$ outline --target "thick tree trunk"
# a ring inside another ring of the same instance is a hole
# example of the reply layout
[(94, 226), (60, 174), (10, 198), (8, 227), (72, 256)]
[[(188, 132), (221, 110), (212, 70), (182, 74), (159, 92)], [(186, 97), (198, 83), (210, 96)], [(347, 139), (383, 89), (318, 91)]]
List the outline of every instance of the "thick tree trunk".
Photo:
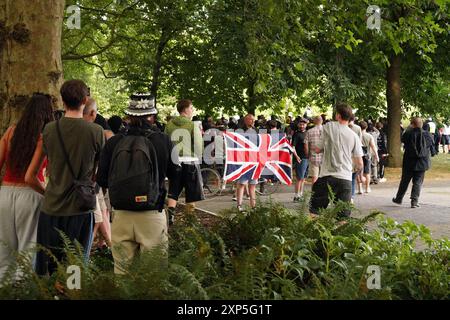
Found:
[(388, 119), (388, 153), (389, 151), (388, 164), (389, 167), (401, 167), (402, 163), (401, 146), (401, 132), (400, 127), (402, 115), (401, 114), (401, 85), (400, 81), (401, 63), (401, 57), (398, 55), (392, 55), (390, 59), (390, 65), (387, 70), (387, 88), (386, 93), (388, 109), (387, 117)]
[(63, 80), (61, 56), (61, 36), (64, 13), (65, 0), (30, 1), (26, 0), (2, 0), (0, 4), (0, 134), (11, 124), (17, 121), (28, 99), (33, 92), (39, 92), (51, 94), (54, 98), (55, 106), (62, 106), (59, 95), (59, 89)]

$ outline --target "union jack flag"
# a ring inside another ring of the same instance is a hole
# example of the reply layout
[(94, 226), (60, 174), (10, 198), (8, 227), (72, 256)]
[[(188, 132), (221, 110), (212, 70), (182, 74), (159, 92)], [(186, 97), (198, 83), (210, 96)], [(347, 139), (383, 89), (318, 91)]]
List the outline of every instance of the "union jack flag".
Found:
[(281, 182), (288, 185), (292, 184), (292, 161), (291, 154), (294, 150), (284, 134), (277, 133), (275, 134), (252, 134), (232, 132), (228, 131), (224, 133), (226, 150), (224, 177), (224, 181), (235, 181), (242, 177), (249, 179), (258, 179), (262, 176), (274, 175)]

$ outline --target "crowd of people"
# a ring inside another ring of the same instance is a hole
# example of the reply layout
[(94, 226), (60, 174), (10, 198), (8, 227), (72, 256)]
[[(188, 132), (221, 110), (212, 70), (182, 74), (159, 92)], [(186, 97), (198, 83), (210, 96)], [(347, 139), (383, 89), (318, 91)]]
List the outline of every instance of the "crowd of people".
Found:
[[(251, 114), (236, 118), (215, 120), (207, 115), (203, 121), (195, 117), (192, 101), (184, 99), (177, 102), (178, 116), (168, 118), (164, 125), (158, 120), (154, 97), (144, 94), (132, 95), (124, 117), (112, 116), (107, 120), (98, 113), (96, 102), (85, 83), (79, 80), (68, 80), (62, 86), (60, 91), (65, 111), (53, 111), (52, 99), (49, 95), (37, 93), (31, 97), (19, 121), (7, 129), (0, 141), (0, 170), (5, 169), (0, 191), (0, 280), (14, 260), (15, 253), (30, 249), (37, 243), (42, 249), (32, 256), (32, 262), (37, 275), (48, 275), (56, 272), (57, 264), (53, 257), (60, 261), (64, 259), (62, 232), (70, 241), (78, 241), (84, 249), (84, 256), (87, 262), (95, 237), (97, 249), (112, 248), (116, 274), (123, 274), (128, 263), (140, 252), (158, 247), (167, 251), (168, 227), (173, 223), (180, 194), (184, 190), (188, 211), (195, 207), (195, 203), (204, 199), (200, 166), (205, 148), (210, 141), (204, 141), (203, 136), (212, 130), (224, 131), (236, 128), (247, 134), (262, 132), (285, 134), (292, 144), (293, 168), (296, 178), (293, 201), (300, 201), (304, 196), (305, 181), (310, 176), (312, 184), (311, 213), (317, 214), (330, 203), (330, 188), (335, 194), (334, 199), (352, 203), (355, 194), (370, 193), (370, 184), (385, 181), (384, 168), (388, 154), (385, 120), (376, 121), (356, 121), (351, 107), (342, 103), (335, 105), (335, 121), (328, 120), (324, 115), (313, 116), (309, 114), (282, 122), (274, 116), (268, 121), (261, 115), (256, 118)], [(449, 153), (450, 131), (439, 135), (432, 120), (423, 125), (421, 118), (414, 118), (402, 137), (405, 150), (403, 173), (398, 192), (392, 201), (401, 203), (409, 183), (413, 179), (412, 207), (417, 207), (424, 173), (430, 166), (429, 156), (439, 151), (434, 142), (444, 141), (444, 151)], [(237, 208), (242, 211), (245, 192), (249, 196), (251, 208), (256, 206), (256, 187), (260, 181), (242, 176), (237, 182), (236, 194)], [(349, 217), (349, 209), (343, 209), (340, 216)], [(433, 136), (426, 129), (435, 129)]]
[[(0, 190), (0, 281), (13, 263), (17, 252), (30, 251), (33, 268), (39, 276), (50, 275), (57, 271), (57, 262), (65, 258), (63, 234), (72, 242), (77, 241), (83, 248), (86, 262), (91, 252), (94, 236), (99, 235), (98, 246), (111, 247), (117, 274), (123, 273), (127, 264), (137, 253), (157, 247), (167, 249), (167, 227), (172, 221), (179, 194), (185, 189), (187, 203), (204, 199), (198, 162), (192, 161), (194, 149), (189, 143), (179, 158), (169, 134), (179, 128), (187, 130), (192, 137), (198, 133), (192, 121), (193, 106), (191, 100), (180, 100), (177, 105), (179, 116), (169, 120), (163, 132), (155, 121), (157, 112), (153, 97), (146, 95), (133, 95), (126, 111), (126, 121), (112, 117), (107, 121), (97, 111), (97, 106), (85, 83), (79, 80), (69, 80), (62, 85), (60, 92), (65, 110), (53, 111), (52, 99), (49, 95), (36, 93), (30, 98), (18, 123), (9, 127), (0, 141), (0, 170), (6, 167)], [(31, 253), (37, 242), (39, 249), (36, 254)], [(166, 197), (168, 201), (167, 216), (165, 211)], [(170, 180), (168, 190), (165, 183), (166, 179)]]

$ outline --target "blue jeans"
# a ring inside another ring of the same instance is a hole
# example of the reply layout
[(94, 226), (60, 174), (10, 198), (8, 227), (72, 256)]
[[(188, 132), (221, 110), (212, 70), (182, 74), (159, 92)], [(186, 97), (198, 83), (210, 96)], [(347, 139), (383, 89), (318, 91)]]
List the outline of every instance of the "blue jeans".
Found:
[(353, 172), (352, 175), (352, 198), (354, 197), (355, 193), (356, 186), (356, 182), (357, 172)]

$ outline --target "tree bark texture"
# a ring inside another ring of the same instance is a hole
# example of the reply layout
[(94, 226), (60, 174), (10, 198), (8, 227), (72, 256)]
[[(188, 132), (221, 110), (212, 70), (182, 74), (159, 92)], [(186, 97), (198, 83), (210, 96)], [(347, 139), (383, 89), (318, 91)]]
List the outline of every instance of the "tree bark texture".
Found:
[(401, 63), (401, 57), (398, 55), (392, 55), (390, 59), (390, 65), (387, 70), (387, 87), (386, 92), (388, 112), (387, 111), (388, 127), (388, 153), (389, 151), (388, 164), (389, 167), (402, 167), (401, 140), (401, 132), (400, 128), (402, 115), (401, 104), (401, 85), (400, 81)]
[(30, 96), (35, 92), (39, 92), (53, 95), (54, 107), (62, 107), (62, 102), (59, 93), (59, 89), (63, 81), (63, 77), (61, 57), (61, 37), (64, 14), (65, 0), (49, 0), (41, 1), (19, 0), (0, 0), (0, 133), (4, 132), (7, 127), (18, 120)]

